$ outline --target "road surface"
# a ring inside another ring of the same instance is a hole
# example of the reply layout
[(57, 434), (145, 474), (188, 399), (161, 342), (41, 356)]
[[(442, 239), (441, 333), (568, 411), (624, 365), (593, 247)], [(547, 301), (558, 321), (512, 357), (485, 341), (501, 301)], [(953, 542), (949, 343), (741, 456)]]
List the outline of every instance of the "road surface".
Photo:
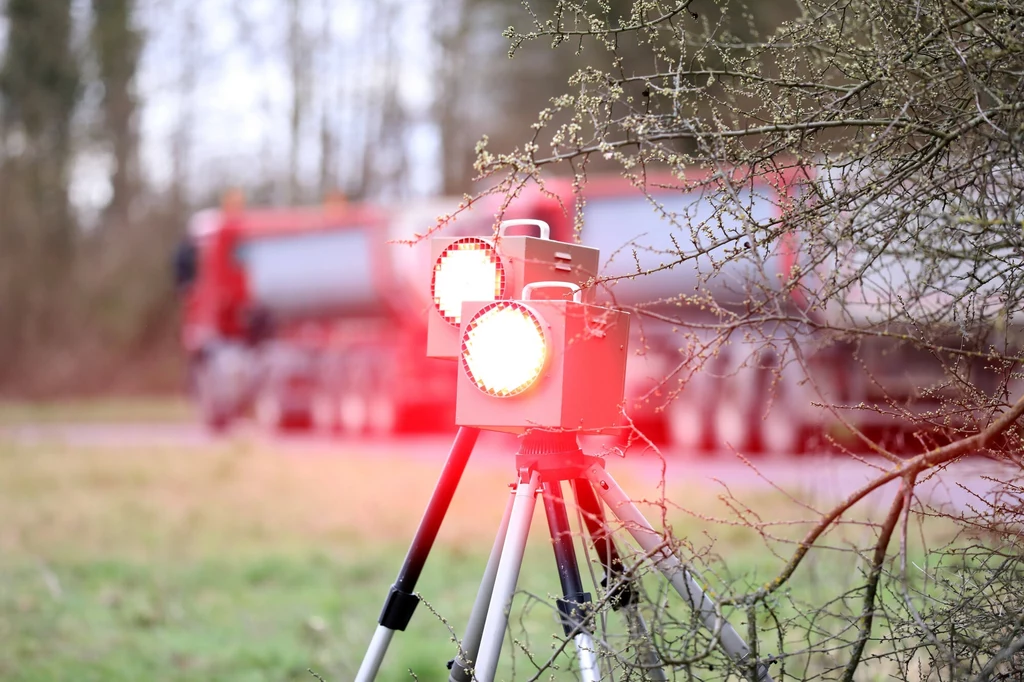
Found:
[[(888, 463), (876, 458), (859, 458), (837, 453), (821, 453), (796, 456), (752, 459), (748, 462), (732, 453), (698, 456), (665, 446), (659, 452), (637, 447), (624, 455), (598, 440), (584, 441), (584, 449), (591, 453), (607, 452), (609, 471), (624, 471), (655, 483), (664, 476), (670, 488), (694, 486), (739, 492), (780, 489), (800, 500), (830, 501), (843, 499), (880, 474)], [(194, 424), (104, 424), (29, 424), (0, 426), (0, 441), (42, 444), (64, 443), (81, 446), (126, 448), (173, 447), (192, 449), (213, 446), (225, 439)], [(394, 439), (329, 437), (305, 432), (274, 437), (250, 426), (241, 426), (226, 438), (243, 439), (280, 452), (282, 456), (371, 456), (381, 453), (436, 461), (439, 469), (452, 443), (452, 434), (413, 435)], [(981, 458), (971, 458), (953, 465), (918, 485), (916, 493), (921, 501), (933, 505), (946, 505), (947, 510), (968, 512), (992, 498), (996, 480), (1007, 477), (1008, 468)], [(483, 460), (487, 466), (508, 467), (512, 477), (511, 457), (517, 449), (515, 436), (484, 432), (473, 454), (474, 465)], [(887, 508), (900, 483), (895, 480), (858, 504)]]

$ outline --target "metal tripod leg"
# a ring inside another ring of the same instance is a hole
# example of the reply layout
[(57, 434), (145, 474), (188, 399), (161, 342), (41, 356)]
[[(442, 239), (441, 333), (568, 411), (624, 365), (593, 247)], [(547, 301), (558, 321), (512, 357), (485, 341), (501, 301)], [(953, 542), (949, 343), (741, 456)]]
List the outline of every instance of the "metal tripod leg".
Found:
[(560, 481), (543, 483), (544, 504), (563, 596), (557, 603), (566, 637), (573, 636), (579, 662), (581, 679), (585, 682), (596, 682), (601, 679), (593, 635), (593, 611), (590, 594), (583, 591), (583, 587), (573, 542), (573, 538), (566, 511)]
[(496, 576), (504, 545), (515, 499), (515, 489), (509, 497), (505, 512), (497, 533), (466, 628), (457, 656), (450, 664), (451, 670), (449, 682), (471, 682), (473, 665), (477, 658), (489, 603), (493, 593)]
[[(665, 547), (661, 537), (606, 470), (598, 463), (585, 470), (585, 477), (595, 486), (598, 493), (610, 509), (623, 523), (625, 527), (681, 596), (688, 601), (707, 629), (718, 634), (718, 642), (727, 655), (742, 668), (750, 666), (751, 650), (731, 625), (717, 613), (714, 602), (707, 596), (688, 570), (671, 550)], [(772, 682), (767, 665), (762, 662), (757, 662), (756, 679), (760, 682)]]
[(640, 664), (646, 678), (652, 682), (663, 682), (667, 681), (662, 662), (653, 645), (648, 627), (639, 608), (639, 596), (632, 580), (626, 573), (616, 546), (608, 531), (603, 511), (588, 479), (573, 479), (572, 484), (583, 521), (605, 573), (602, 584), (608, 592), (607, 597), (614, 610), (622, 612), (626, 621), (631, 643), (636, 647)]
[(370, 682), (375, 679), (395, 630), (404, 630), (407, 626), (419, 599), (414, 593), (416, 583), (431, 549), (445, 514), (449, 506), (480, 432), (476, 428), (460, 427), (442, 471), (396, 580), (392, 586), (383, 606), (376, 630), (355, 678), (355, 682)]
[[(475, 672), (478, 682), (493, 682), (508, 621), (508, 612), (516, 587), (535, 506), (535, 499), (539, 484), (539, 473), (523, 471), (517, 486), (507, 533), (502, 550), (494, 585), (485, 620)], [(528, 480), (522, 480), (528, 475)]]

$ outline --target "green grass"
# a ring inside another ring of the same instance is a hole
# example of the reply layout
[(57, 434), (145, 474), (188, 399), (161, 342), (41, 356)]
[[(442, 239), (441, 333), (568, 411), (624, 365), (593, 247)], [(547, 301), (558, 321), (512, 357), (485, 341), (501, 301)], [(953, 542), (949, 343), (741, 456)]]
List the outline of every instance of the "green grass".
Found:
[[(309, 668), (329, 682), (351, 680), (375, 626), (381, 603), (398, 569), (440, 469), (440, 462), (389, 454), (360, 457), (314, 454), (282, 455), (243, 441), (182, 450), (170, 447), (103, 449), (61, 443), (24, 445), (0, 440), (0, 680), (61, 680), (315, 680)], [(461, 635), (506, 498), (509, 473), (492, 464), (471, 462), (418, 587), (430, 606), (420, 605), (408, 631), (396, 635), (378, 680), (431, 680), (447, 679), (444, 665), (454, 652), (451, 629)], [(669, 499), (685, 500), (688, 513), (674, 510), (668, 515), (676, 534), (688, 537), (697, 551), (725, 555), (726, 564), (707, 556), (707, 577), (716, 592), (733, 582), (755, 586), (779, 567), (792, 548), (774, 540), (780, 556), (769, 553), (758, 530), (709, 521), (728, 512), (714, 489), (669, 491)], [(539, 503), (519, 588), (538, 598), (516, 597), (515, 632), (542, 661), (560, 633), (547, 597), (559, 589), (547, 542), (542, 507)], [(810, 563), (802, 575), (805, 598), (811, 585), (854, 579), (854, 567), (847, 556)], [(782, 517), (800, 516), (799, 506), (775, 494), (754, 495), (755, 507)], [(657, 487), (611, 464), (621, 485), (639, 498), (658, 499)], [(513, 661), (522, 680), (528, 657), (505, 647), (501, 675), (510, 676)], [(787, 539), (802, 534), (803, 525), (774, 529)], [(657, 521), (661, 510), (647, 506), (648, 518)], [(867, 531), (855, 526), (851, 532), (860, 539)]]
[(135, 422), (140, 423), (179, 423), (196, 422), (195, 410), (184, 397), (137, 397), (26, 402), (20, 401), (0, 401), (0, 425), (71, 423)]
[[(30, 446), (0, 445), (0, 680), (269, 680), (316, 679), (306, 671), (310, 667), (327, 679), (351, 679), (373, 627), (381, 601), (400, 564), (416, 521), (412, 507), (422, 507), (437, 475), (430, 462), (402, 469), (391, 503), (380, 498), (382, 474), (395, 470), (394, 461), (348, 462), (324, 458), (286, 458), (238, 444), (180, 453), (170, 448), (114, 451), (60, 446)], [(480, 541), (485, 521), (475, 519), (465, 524), (454, 518), (421, 583), (439, 611), (463, 622), (488, 546)], [(408, 666), (424, 669), (420, 679), (440, 679), (450, 647), (447, 629), (422, 606), (408, 635), (398, 642), (381, 679), (405, 679)], [(455, 535), (462, 524), (465, 540)]]

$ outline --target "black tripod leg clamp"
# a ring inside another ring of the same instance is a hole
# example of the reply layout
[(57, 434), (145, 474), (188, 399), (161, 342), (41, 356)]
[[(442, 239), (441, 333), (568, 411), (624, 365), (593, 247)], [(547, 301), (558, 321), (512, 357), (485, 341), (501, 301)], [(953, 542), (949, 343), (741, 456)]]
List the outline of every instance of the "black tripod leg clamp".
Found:
[(380, 625), (395, 631), (404, 631), (409, 623), (415, 609), (419, 602), (419, 597), (411, 593), (400, 591), (397, 586), (392, 585), (383, 607), (378, 621)]
[(583, 592), (556, 599), (557, 607), (560, 613), (564, 632), (567, 637), (588, 629), (587, 624), (591, 617), (593, 611), (590, 594)]
[[(613, 609), (617, 611), (624, 607), (630, 606), (639, 603), (639, 596), (631, 581), (625, 579), (621, 576), (612, 579), (615, 581), (612, 591), (608, 593), (608, 599)], [(610, 576), (606, 575), (601, 581), (601, 586), (607, 591)]]

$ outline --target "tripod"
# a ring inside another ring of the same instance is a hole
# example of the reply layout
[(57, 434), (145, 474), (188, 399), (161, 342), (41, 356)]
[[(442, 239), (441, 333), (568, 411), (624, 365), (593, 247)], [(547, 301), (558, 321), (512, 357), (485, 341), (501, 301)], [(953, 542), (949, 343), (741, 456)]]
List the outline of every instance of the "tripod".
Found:
[[(592, 682), (602, 679), (594, 636), (594, 607), (590, 594), (584, 592), (563, 496), (562, 481), (570, 481), (583, 522), (605, 574), (602, 584), (611, 607), (623, 615), (646, 677), (654, 682), (667, 679), (659, 656), (650, 643), (650, 634), (640, 611), (638, 593), (611, 538), (598, 495), (693, 611), (731, 660), (754, 681), (772, 682), (766, 663), (757, 660), (745, 642), (719, 612), (691, 574), (606, 470), (603, 459), (582, 453), (575, 433), (535, 430), (525, 433), (515, 460), (518, 478), (505, 510), (458, 653), (450, 665), (450, 682), (493, 682), (525, 550), (537, 493), (541, 491), (563, 596), (556, 601), (564, 633), (574, 641), (582, 680)], [(357, 674), (356, 682), (373, 682), (395, 631), (405, 629), (420, 598), (412, 592), (480, 431), (461, 426), (396, 582), (389, 591), (374, 635)]]

